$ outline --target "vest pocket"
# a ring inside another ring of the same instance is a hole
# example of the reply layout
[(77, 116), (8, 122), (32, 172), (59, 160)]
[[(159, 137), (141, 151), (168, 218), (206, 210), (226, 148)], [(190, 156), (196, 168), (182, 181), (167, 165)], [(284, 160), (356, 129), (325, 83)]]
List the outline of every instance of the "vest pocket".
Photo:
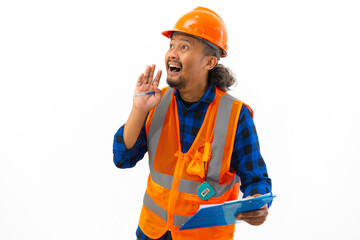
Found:
[(170, 191), (170, 190), (165, 188), (161, 186), (156, 183), (150, 178), (148, 182), (147, 191), (153, 200), (160, 204), (164, 209), (166, 209), (168, 198)]
[(186, 170), (187, 174), (199, 176), (200, 178), (204, 179), (207, 172), (208, 167), (208, 163), (211, 157), (211, 153), (210, 146), (211, 148), (211, 143), (207, 142), (206, 141), (204, 145), (199, 147), (195, 152), (194, 157), (188, 162)]
[(220, 178), (219, 181), (220, 184), (226, 184), (226, 185), (231, 183), (233, 179), (236, 174), (236, 173), (230, 170), (225, 172), (224, 173)]

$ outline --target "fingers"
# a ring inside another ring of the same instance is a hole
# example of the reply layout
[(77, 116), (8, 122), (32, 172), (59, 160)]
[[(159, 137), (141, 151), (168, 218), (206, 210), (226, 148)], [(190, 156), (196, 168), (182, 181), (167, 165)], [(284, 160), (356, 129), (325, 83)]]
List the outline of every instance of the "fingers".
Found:
[(264, 223), (267, 217), (268, 213), (268, 209), (266, 205), (265, 206), (258, 210), (254, 211), (240, 213), (234, 218), (237, 220), (242, 220), (252, 225), (258, 226)]
[(245, 212), (238, 214), (237, 217), (242, 218), (256, 218), (264, 216), (267, 216), (268, 214), (268, 209), (263, 207), (263, 208), (260, 209), (255, 211)]
[(155, 64), (152, 64), (150, 68), (149, 76), (148, 81), (148, 83), (152, 83), (153, 78), (155, 69)]
[(143, 80), (143, 84), (147, 84), (149, 81), (149, 77), (151, 69), (150, 65), (149, 67), (148, 65), (145, 70)]
[(161, 70), (158, 71), (156, 75), (154, 80), (153, 80), (155, 69), (155, 64), (150, 65), (152, 66), (147, 66), (143, 74), (140, 75), (137, 81), (137, 86), (140, 86), (144, 84), (150, 84), (157, 87), (158, 86), (161, 75)]
[(140, 75), (137, 81), (137, 85), (136, 83), (137, 87), (138, 87), (142, 85), (142, 81), (143, 81), (144, 74), (143, 73), (141, 74)]
[(162, 72), (163, 71), (159, 70), (156, 75), (152, 83), (152, 85), (155, 87), (153, 88), (158, 88), (159, 83), (162, 73)]
[(254, 226), (258, 226), (263, 224), (265, 222), (266, 218), (263, 218), (259, 219), (243, 219), (243, 221), (247, 222), (249, 224)]

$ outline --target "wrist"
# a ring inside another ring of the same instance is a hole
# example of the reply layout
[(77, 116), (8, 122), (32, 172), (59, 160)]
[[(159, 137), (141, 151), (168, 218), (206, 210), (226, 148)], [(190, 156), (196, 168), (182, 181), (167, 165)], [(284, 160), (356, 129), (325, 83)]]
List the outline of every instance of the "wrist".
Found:
[(135, 106), (133, 106), (131, 113), (132, 115), (138, 119), (145, 119), (149, 111), (149, 110), (141, 108), (139, 108)]

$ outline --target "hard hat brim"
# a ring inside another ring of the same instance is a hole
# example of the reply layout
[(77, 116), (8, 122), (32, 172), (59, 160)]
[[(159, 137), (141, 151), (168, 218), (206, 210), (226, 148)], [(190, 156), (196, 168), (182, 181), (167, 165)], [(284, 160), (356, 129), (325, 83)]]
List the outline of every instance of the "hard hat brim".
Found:
[[(205, 40), (211, 43), (211, 40), (205, 38), (199, 34), (193, 33), (192, 34), (178, 30), (179, 29), (173, 29), (171, 30), (164, 31), (163, 30), (162, 35), (170, 39), (173, 33), (176, 32), (177, 32), (192, 36), (195, 36), (195, 38), (200, 38)], [(223, 58), (227, 56), (227, 51), (221, 47), (213, 43), (215, 45), (221, 49), (222, 51), (222, 55), (221, 53), (220, 57)]]

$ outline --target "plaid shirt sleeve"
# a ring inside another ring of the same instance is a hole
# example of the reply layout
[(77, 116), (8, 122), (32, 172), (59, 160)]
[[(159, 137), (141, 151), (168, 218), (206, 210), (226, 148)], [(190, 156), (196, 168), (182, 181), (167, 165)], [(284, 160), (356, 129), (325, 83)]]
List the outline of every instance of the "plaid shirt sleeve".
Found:
[(114, 137), (113, 150), (113, 160), (115, 165), (119, 168), (130, 168), (135, 166), (138, 161), (142, 159), (147, 151), (147, 142), (145, 126), (145, 121), (139, 136), (134, 146), (130, 149), (126, 149), (124, 144), (123, 135), (124, 125), (117, 131)]
[(260, 153), (259, 143), (257, 134), (252, 115), (248, 107), (243, 104), (240, 114), (235, 139), (231, 163), (231, 168), (241, 177), (241, 185), (240, 189), (244, 198), (256, 194), (265, 194), (271, 192), (271, 180), (268, 176), (266, 165)]

